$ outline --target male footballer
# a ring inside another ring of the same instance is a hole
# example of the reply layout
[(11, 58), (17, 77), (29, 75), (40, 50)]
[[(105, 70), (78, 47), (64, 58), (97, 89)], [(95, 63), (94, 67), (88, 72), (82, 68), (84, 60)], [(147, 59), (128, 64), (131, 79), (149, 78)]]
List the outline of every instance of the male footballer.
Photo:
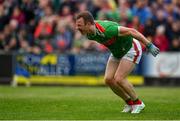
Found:
[(142, 51), (140, 43), (141, 42), (145, 45), (149, 52), (154, 56), (155, 56), (159, 53), (159, 49), (149, 41), (140, 33), (136, 30), (132, 28), (128, 28), (123, 26), (120, 26), (118, 23), (110, 21), (103, 21), (99, 20), (95, 21), (91, 13), (87, 11), (83, 11), (85, 12), (80, 12), (76, 17), (76, 29), (78, 30), (89, 39), (92, 40), (96, 41), (101, 44), (105, 46), (110, 50), (111, 54), (107, 63), (107, 65), (104, 78), (107, 85), (111, 88), (114, 93), (123, 99), (126, 103), (126, 104), (122, 112), (140, 113), (145, 107), (145, 105), (142, 100), (139, 99), (138, 96), (135, 91), (133, 86), (127, 79), (128, 74), (130, 74), (133, 69), (134, 69), (135, 65), (139, 63), (140, 60), (142, 55)]

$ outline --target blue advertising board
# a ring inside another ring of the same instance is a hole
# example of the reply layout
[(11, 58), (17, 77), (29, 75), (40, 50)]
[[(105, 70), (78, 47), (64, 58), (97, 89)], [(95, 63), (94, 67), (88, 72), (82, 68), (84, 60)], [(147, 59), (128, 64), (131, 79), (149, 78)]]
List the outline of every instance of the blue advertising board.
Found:
[[(20, 70), (17, 72), (19, 73), (15, 72), (19, 75), (24, 73), (27, 75), (54, 75), (52, 76), (61, 75), (103, 75), (106, 67), (107, 60), (108, 62), (109, 53), (91, 52), (91, 53), (71, 54), (47, 54), (43, 55), (25, 54), (17, 54), (16, 57), (16, 70)], [(141, 72), (141, 66), (138, 66), (134, 69), (133, 74), (140, 74)]]

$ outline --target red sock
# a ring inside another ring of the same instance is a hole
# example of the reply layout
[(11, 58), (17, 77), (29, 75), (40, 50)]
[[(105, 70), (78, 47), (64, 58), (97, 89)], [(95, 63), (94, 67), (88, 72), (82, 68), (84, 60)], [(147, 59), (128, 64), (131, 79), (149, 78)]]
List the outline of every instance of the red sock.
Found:
[(127, 101), (126, 99), (126, 104), (131, 105), (133, 105), (133, 100), (129, 99)]
[(143, 102), (141, 100), (137, 99), (133, 101), (133, 104), (141, 104)]

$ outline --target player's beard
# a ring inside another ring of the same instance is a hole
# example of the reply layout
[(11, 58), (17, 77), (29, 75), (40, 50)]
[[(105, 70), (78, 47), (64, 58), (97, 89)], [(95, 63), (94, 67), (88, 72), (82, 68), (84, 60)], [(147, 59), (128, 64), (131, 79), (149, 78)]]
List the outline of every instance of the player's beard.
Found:
[(82, 35), (86, 35), (88, 33), (86, 31), (80, 30), (79, 30)]

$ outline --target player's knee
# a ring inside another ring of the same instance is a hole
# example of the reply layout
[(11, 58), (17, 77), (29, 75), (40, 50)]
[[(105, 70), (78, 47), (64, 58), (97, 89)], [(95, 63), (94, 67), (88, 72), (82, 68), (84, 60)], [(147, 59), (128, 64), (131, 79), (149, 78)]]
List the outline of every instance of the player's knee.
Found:
[(115, 76), (114, 78), (114, 82), (120, 84), (118, 85), (123, 85), (124, 80), (123, 82), (124, 79), (123, 76)]
[(106, 85), (113, 85), (114, 81), (113, 82), (113, 77), (106, 77), (104, 78)]

